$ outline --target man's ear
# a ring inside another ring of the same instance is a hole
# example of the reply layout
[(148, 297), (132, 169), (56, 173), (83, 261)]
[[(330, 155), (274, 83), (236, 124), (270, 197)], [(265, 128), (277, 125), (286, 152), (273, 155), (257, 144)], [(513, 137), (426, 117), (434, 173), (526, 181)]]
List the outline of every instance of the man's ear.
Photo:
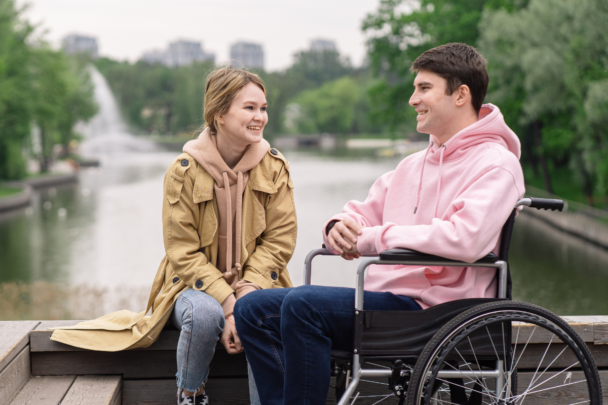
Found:
[(456, 106), (460, 107), (464, 105), (465, 105), (468, 100), (471, 100), (471, 96), (469, 87), (467, 85), (463, 84), (455, 91), (456, 95), (456, 99), (455, 100)]

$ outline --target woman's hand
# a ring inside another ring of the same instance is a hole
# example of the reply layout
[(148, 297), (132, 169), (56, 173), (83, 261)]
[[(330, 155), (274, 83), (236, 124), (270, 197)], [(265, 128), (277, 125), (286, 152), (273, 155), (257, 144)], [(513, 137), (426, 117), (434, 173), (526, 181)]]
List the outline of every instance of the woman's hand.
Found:
[(232, 314), (225, 318), (226, 320), (222, 335), (220, 340), (229, 354), (234, 354), (241, 353), (243, 350), (241, 342), (238, 336), (233, 315)]
[(337, 251), (345, 260), (352, 260), (360, 257), (361, 256), (356, 248), (357, 236), (361, 234), (361, 229), (363, 228), (359, 223), (349, 218), (347, 218), (336, 223), (331, 229), (327, 237), (329, 243), (333, 250)]

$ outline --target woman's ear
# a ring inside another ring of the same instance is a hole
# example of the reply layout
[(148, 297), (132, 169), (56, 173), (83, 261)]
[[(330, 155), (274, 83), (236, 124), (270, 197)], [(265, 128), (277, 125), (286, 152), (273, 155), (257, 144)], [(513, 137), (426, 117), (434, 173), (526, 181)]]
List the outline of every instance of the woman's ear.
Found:
[(220, 115), (216, 117), (215, 120), (218, 124), (224, 125), (225, 123), (223, 116), (224, 115)]

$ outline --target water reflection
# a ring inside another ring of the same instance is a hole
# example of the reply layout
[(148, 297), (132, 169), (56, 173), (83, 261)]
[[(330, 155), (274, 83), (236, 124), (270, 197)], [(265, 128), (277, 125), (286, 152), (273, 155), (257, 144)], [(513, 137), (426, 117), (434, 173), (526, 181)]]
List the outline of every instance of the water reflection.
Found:
[[(151, 282), (164, 252), (161, 218), (163, 175), (177, 152), (155, 152), (151, 153), (118, 153), (101, 156), (102, 168), (82, 170), (78, 184), (38, 191), (30, 209), (0, 216), (0, 282), (22, 282), (22, 286), (4, 290), (5, 301), (0, 306), (10, 306), (9, 297), (25, 297), (30, 301), (42, 291), (48, 292), (49, 308), (54, 308), (49, 302), (60, 300), (64, 308), (32, 313), (32, 306), (22, 310), (20, 317), (92, 317), (119, 308), (142, 309)], [(608, 304), (603, 296), (608, 282), (608, 252), (561, 233), (528, 215), (523, 215), (517, 220), (511, 251), (515, 298), (539, 304), (561, 314), (608, 314)], [(299, 227), (297, 247), (289, 267), (294, 284), (302, 284), (302, 265), (306, 253), (321, 244), (320, 227), (330, 216), (339, 211), (348, 199), (365, 199), (370, 186), (380, 175), (394, 168), (398, 160), (376, 158), (365, 154), (357, 156), (286, 152), (294, 182)], [(313, 283), (353, 287), (356, 263), (334, 258), (318, 258), (314, 268)], [(0, 311), (0, 317), (17, 316)]]

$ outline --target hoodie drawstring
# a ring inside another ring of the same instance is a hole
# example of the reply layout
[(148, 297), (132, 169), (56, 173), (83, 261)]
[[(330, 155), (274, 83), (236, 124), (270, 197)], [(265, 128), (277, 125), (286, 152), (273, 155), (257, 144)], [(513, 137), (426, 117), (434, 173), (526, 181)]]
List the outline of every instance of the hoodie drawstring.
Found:
[(432, 141), (427, 149), (423, 160), (421, 172), (419, 184), (417, 195), (416, 204), (414, 211), (414, 214), (416, 214), (420, 201), (422, 185), (423, 177), (426, 161), (428, 154), (434, 143)]
[[(434, 213), (434, 218), (437, 217), (438, 206), (439, 202), (441, 187), (441, 181), (442, 167), (444, 152), (446, 148), (445, 144), (440, 147), (439, 173), (437, 188), (436, 197), (436, 203)], [(420, 203), (421, 194), (423, 178), (426, 162), (429, 152), (434, 144), (432, 141), (427, 149), (423, 160), (420, 178), (417, 194), (416, 205), (414, 211), (415, 215)]]
[(434, 218), (438, 217), (437, 216), (438, 206), (440, 198), (441, 184), (442, 174), (442, 170), (443, 156), (445, 148), (445, 144), (441, 146), (440, 151), (439, 172), (438, 177), (438, 181), (436, 195), (436, 203), (434, 213)]
[(237, 198), (235, 231), (236, 235), (235, 258), (234, 267), (232, 264), (232, 255), (233, 251), (232, 246), (233, 235), (232, 228), (232, 216), (231, 197), (230, 186), (227, 172), (222, 172), (226, 197), (227, 219), (227, 232), (226, 269), (225, 277), (230, 277), (230, 275), (234, 274), (233, 270), (236, 269), (237, 275), (240, 271), (242, 266), (240, 262), (241, 254), (241, 238), (242, 216), (242, 210), (243, 178), (243, 174), (240, 170), (237, 175), (237, 185), (236, 196)]

